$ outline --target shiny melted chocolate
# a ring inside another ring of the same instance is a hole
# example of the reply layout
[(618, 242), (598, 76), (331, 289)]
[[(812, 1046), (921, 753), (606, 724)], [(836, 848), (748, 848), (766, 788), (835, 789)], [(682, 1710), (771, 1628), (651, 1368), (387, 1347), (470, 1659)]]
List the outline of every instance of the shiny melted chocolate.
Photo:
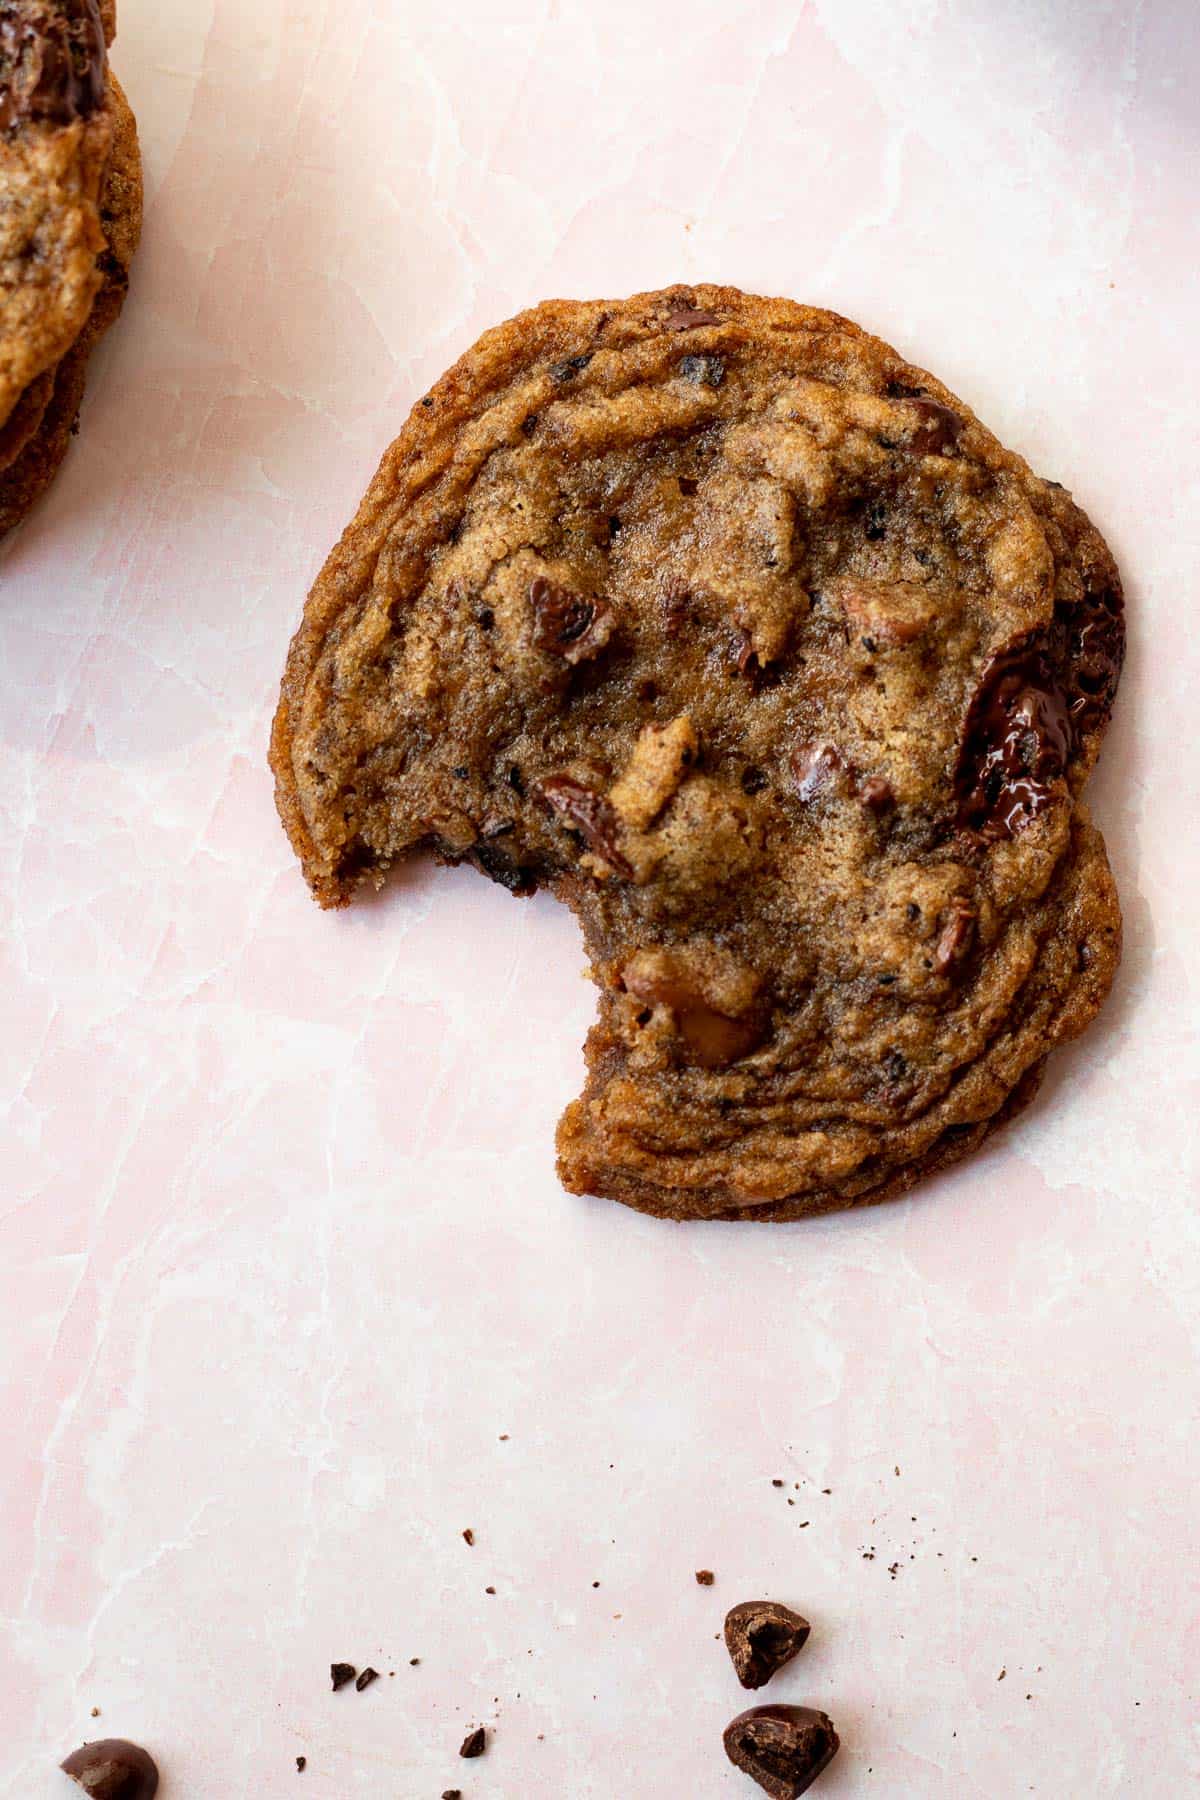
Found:
[(64, 127), (93, 114), (104, 101), (107, 73), (107, 50), (97, 0), (67, 0), (57, 7), (46, 0), (0, 0), (0, 134), (10, 134), (28, 122)]
[(1109, 716), (1124, 656), (1124, 623), (1120, 594), (1105, 589), (1060, 612), (1053, 629), (1056, 655), (1045, 640), (1025, 644), (992, 660), (968, 713), (956, 779), (958, 825), (991, 840), (1012, 836), (1049, 804), (1052, 785), (1065, 771), (1069, 756), (1083, 733)]
[(1010, 837), (1049, 804), (1052, 783), (1063, 774), (1074, 741), (1067, 700), (1044, 653), (1034, 649), (1000, 657), (993, 663), (971, 709), (958, 768), (959, 823), (991, 839)]

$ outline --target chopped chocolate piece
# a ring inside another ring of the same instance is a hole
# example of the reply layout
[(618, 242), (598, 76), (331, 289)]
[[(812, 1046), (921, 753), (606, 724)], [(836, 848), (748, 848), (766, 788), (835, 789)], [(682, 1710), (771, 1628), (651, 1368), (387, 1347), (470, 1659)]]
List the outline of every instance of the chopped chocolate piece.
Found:
[(297, 1772), (302, 1772), (306, 1769), (307, 1763), (307, 1758), (303, 1755), (297, 1755), (296, 1760)]
[(961, 960), (970, 947), (974, 934), (976, 914), (974, 909), (964, 898), (955, 901), (944, 916), (942, 927), (934, 952), (934, 963), (937, 970), (943, 974)]
[(460, 1748), (459, 1754), (461, 1758), (470, 1759), (477, 1758), (485, 1753), (487, 1740), (485, 1728), (479, 1727), (470, 1732), (464, 1740)]
[(620, 876), (626, 879), (632, 878), (633, 869), (616, 844), (619, 822), (616, 813), (606, 798), (576, 779), (566, 775), (553, 775), (542, 781), (540, 787), (541, 796), (563, 820), (583, 837), (590, 850)]
[(357, 1672), (355, 1666), (342, 1662), (331, 1664), (330, 1671), (333, 1691), (337, 1691), (354, 1680)]
[(361, 1692), (379, 1678), (379, 1672), (372, 1667), (367, 1667), (359, 1674), (355, 1683), (356, 1691)]
[(920, 398), (909, 401), (904, 410), (911, 417), (915, 415), (916, 423), (908, 438), (909, 447), (920, 454), (946, 455), (953, 451), (964, 422), (951, 409), (931, 399)]
[(741, 1685), (748, 1689), (760, 1688), (800, 1650), (811, 1632), (808, 1622), (786, 1606), (770, 1601), (745, 1602), (730, 1610), (726, 1617), (724, 1631), (726, 1645)]
[(69, 1755), (60, 1766), (92, 1800), (152, 1800), (159, 1787), (159, 1774), (153, 1759), (139, 1746), (125, 1740), (109, 1739), (86, 1744)]
[(471, 1528), (467, 1528), (462, 1531), (462, 1536), (465, 1542), (469, 1546), (473, 1546), (475, 1541), (474, 1533)]
[(462, 1792), (458, 1789), (452, 1789), (450, 1790), (444, 1790), (440, 1800), (462, 1800)]
[(839, 1747), (839, 1739), (830, 1718), (820, 1710), (786, 1705), (769, 1705), (748, 1710), (733, 1720), (724, 1732), (724, 1745), (730, 1761), (759, 1784), (772, 1800), (798, 1800), (833, 1758)]
[(597, 654), (611, 637), (615, 622), (612, 610), (603, 600), (579, 594), (550, 582), (544, 577), (537, 577), (530, 584), (528, 597), (533, 616), (533, 642), (538, 649), (557, 656), (573, 666)]
[(719, 317), (714, 313), (705, 309), (693, 307), (683, 307), (668, 316), (663, 322), (663, 329), (670, 331), (684, 331), (721, 323)]
[(708, 1587), (713, 1585), (715, 1578), (713, 1572), (709, 1570), (700, 1570), (695, 1572), (695, 1579), (698, 1584)]
[(883, 777), (873, 776), (867, 778), (860, 783), (858, 790), (859, 797), (869, 810), (880, 813), (890, 809), (895, 799), (894, 792), (889, 782)]

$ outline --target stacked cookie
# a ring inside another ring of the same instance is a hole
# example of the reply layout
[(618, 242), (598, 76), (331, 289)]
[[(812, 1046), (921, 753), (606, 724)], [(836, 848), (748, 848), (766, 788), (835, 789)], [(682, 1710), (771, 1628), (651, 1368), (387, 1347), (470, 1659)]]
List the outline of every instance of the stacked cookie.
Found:
[(56, 474), (76, 425), (91, 351), (121, 310), (141, 226), (142, 182), (136, 126), (131, 110), (107, 63), (115, 29), (115, 0), (0, 0), (0, 537), (16, 525)]

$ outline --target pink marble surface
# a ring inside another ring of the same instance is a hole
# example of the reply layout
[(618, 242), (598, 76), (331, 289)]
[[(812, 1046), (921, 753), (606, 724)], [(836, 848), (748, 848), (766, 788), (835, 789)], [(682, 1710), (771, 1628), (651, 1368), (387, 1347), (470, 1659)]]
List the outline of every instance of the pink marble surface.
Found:
[[(282, 1796), (632, 1799), (750, 1794), (719, 1749), (740, 1695), (714, 1633), (733, 1600), (771, 1592), (814, 1620), (812, 1643), (772, 1695), (828, 1706), (846, 1746), (818, 1790), (832, 1796), (1183, 1796), (1200, 1783), (1195, 1439), (1198, 1335), (1197, 752), (1196, 192), (1200, 21), (1191, 0), (760, 0), (755, 6), (639, 0), (463, 0), (454, 8), (352, 0), (124, 0), (118, 65), (141, 115), (148, 169), (147, 236), (125, 322), (98, 359), (81, 437), (54, 495), (0, 552), (0, 1111), (0, 1793), (65, 1793), (52, 1761), (86, 1734), (133, 1734), (161, 1755), (164, 1800)], [(263, 750), (282, 655), (308, 583), (410, 403), (483, 326), (544, 295), (613, 293), (702, 276), (838, 306), (932, 366), (1101, 520), (1128, 573), (1133, 641), (1120, 709), (1094, 791), (1127, 908), (1127, 961), (1101, 1027), (1057, 1065), (1039, 1107), (982, 1158), (906, 1203), (798, 1228), (671, 1228), (557, 1190), (550, 1155), (555, 1117), (577, 1085), (590, 1002), (575, 925), (549, 901), (520, 904), (471, 875), (413, 868), (381, 900), (334, 919), (311, 906), (276, 823)], [(375, 1663), (385, 1677), (366, 1694), (327, 1692), (330, 1659)], [(457, 1745), (473, 1723), (495, 1726), (487, 1758), (461, 1764)]]

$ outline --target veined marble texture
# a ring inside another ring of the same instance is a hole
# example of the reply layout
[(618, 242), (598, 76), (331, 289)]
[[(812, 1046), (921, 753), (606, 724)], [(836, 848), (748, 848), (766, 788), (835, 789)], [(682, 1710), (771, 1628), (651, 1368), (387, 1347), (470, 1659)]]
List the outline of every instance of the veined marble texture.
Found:
[[(70, 1795), (56, 1760), (89, 1734), (140, 1738), (161, 1760), (164, 1800), (426, 1800), (459, 1786), (467, 1800), (734, 1800), (752, 1789), (723, 1759), (720, 1731), (745, 1702), (716, 1633), (734, 1601), (774, 1596), (812, 1620), (811, 1642), (763, 1696), (827, 1708), (844, 1746), (814, 1792), (906, 1800), (1183, 1796), (1200, 1785), (1197, 1386), (1200, 1255), (1197, 650), (1200, 14), (1190, 0), (505, 0), (123, 0), (116, 65), (138, 111), (147, 165), (146, 233), (124, 319), (96, 358), (80, 437), (53, 492), (0, 552), (0, 1795)], [(902, 1203), (789, 1228), (671, 1227), (558, 1190), (553, 1125), (578, 1086), (592, 1001), (573, 920), (546, 897), (520, 903), (470, 873), (412, 865), (380, 897), (336, 917), (312, 905), (275, 817), (264, 748), (284, 653), (307, 587), (415, 397), (487, 325), (548, 294), (618, 295), (675, 280), (717, 280), (839, 308), (938, 373), (1040, 471), (1066, 481), (1109, 537), (1128, 582), (1131, 654), (1093, 793), (1126, 908), (1126, 961), (1103, 1019), (1053, 1067), (1040, 1102), (981, 1156)], [(366, 1693), (328, 1691), (332, 1659), (383, 1672)], [(456, 1754), (474, 1724), (490, 1731), (483, 1759)]]

